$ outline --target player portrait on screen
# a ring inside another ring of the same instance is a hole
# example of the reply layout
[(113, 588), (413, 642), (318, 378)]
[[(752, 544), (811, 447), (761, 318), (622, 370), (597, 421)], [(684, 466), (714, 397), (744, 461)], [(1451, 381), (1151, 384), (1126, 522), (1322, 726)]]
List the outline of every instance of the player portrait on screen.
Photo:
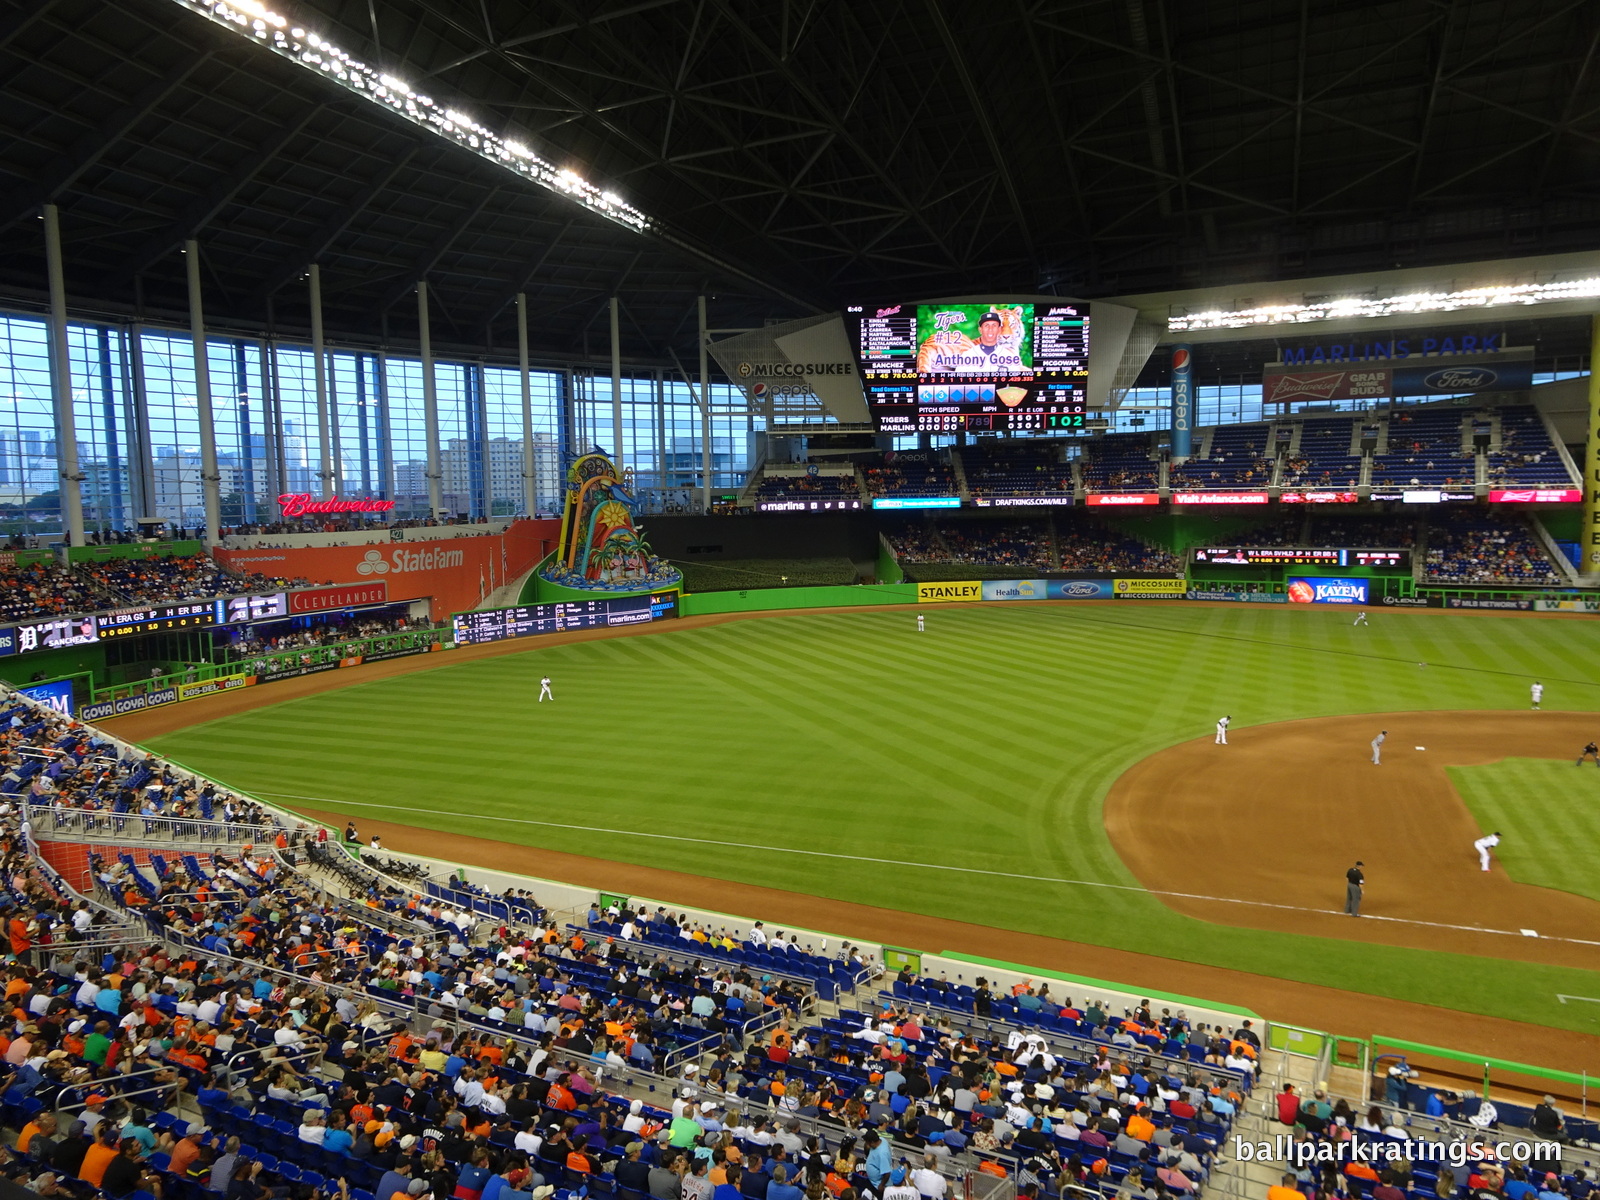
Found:
[(923, 375), (964, 376), (1010, 376), (1032, 373), (1030, 335), (1032, 306), (926, 305), (919, 307), (917, 369)]

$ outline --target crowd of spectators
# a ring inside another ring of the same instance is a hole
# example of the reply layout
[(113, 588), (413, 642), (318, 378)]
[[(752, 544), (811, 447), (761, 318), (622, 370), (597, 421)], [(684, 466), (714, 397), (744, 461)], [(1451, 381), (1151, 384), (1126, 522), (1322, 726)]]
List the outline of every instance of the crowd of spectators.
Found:
[(411, 518), (389, 519), (386, 514), (325, 514), (317, 513), (297, 519), (268, 522), (243, 523), (220, 528), (220, 535), (252, 536), (317, 532), (359, 532), (377, 529), (439, 528), (464, 525), (481, 525), (490, 518), (461, 515), (434, 518)]
[(1499, 410), (1500, 426), (1499, 450), (1487, 451), (1488, 479), (1492, 487), (1540, 486), (1569, 488), (1576, 485), (1537, 410), (1531, 406), (1508, 406)]
[(990, 440), (980, 446), (961, 451), (961, 461), (969, 494), (976, 501), (1013, 496), (1046, 496), (1071, 492), (1073, 486), (1071, 464), (1060, 461), (1061, 443), (1053, 440)]
[(35, 564), (0, 567), (0, 620), (11, 621), (37, 620), (93, 611), (109, 606), (113, 598), (89, 579), (53, 562)]
[(1051, 565), (1050, 534), (1046, 523), (1030, 521), (991, 521), (987, 522), (944, 522), (938, 528), (939, 538), (947, 549), (939, 561), (1016, 567), (1020, 569), (1048, 569)]
[(226, 595), (315, 586), (310, 580), (227, 570), (206, 555), (158, 556), (76, 563), (69, 567), (53, 563), (0, 567), (0, 621), (26, 621), (140, 605), (177, 603)]
[(396, 616), (380, 618), (360, 618), (292, 629), (282, 633), (262, 636), (263, 626), (244, 626), (239, 628), (237, 639), (227, 647), (235, 654), (244, 657), (300, 648), (330, 646), (392, 634), (432, 629), (432, 622), (423, 617)]
[(757, 487), (756, 498), (757, 502), (783, 499), (860, 501), (860, 490), (854, 473), (847, 475), (764, 475)]
[(959, 494), (951, 467), (929, 452), (892, 452), (885, 455), (884, 465), (864, 467), (863, 472), (864, 482), (869, 496), (954, 497)]
[(1148, 434), (1109, 435), (1091, 442), (1086, 450), (1081, 469), (1084, 486), (1090, 492), (1154, 492), (1159, 483), (1159, 466), (1151, 457), (1151, 442)]
[(1213, 430), (1206, 457), (1195, 457), (1170, 469), (1169, 482), (1173, 489), (1220, 489), (1235, 488), (1255, 489), (1268, 487), (1273, 477), (1273, 455), (1267, 444), (1268, 427), (1260, 424), (1219, 426)]
[(1416, 542), (1416, 518), (1393, 515), (1354, 516), (1319, 510), (1310, 513), (1304, 545), (1315, 547), (1360, 548), (1410, 548)]
[(1558, 585), (1565, 582), (1532, 532), (1516, 518), (1490, 514), (1458, 513), (1439, 515), (1429, 527), (1426, 578), (1435, 582), (1474, 584)]
[(1163, 548), (1149, 545), (1133, 537), (1095, 526), (1067, 526), (1058, 524), (1057, 535), (1060, 569), (1066, 571), (1091, 572), (1177, 574), (1183, 570), (1183, 558)]

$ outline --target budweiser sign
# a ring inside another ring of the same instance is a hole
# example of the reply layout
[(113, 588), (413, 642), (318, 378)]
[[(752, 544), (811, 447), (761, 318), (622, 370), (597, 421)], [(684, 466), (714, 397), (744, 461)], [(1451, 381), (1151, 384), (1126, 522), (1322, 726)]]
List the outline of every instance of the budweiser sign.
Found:
[(316, 500), (308, 493), (286, 493), (279, 496), (278, 501), (284, 517), (296, 517), (311, 514), (348, 513), (385, 513), (394, 510), (396, 502), (392, 500), (352, 499), (330, 498), (326, 500)]

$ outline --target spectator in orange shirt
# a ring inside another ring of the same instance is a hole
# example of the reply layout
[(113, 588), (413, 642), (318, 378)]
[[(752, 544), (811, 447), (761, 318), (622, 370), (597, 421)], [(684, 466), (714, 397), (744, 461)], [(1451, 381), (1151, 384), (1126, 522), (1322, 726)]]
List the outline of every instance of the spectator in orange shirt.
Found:
[(1269, 1188), (1267, 1194), (1267, 1200), (1306, 1200), (1305, 1195), (1299, 1189), (1296, 1176), (1292, 1174), (1284, 1174), (1281, 1179), (1280, 1183)]
[(102, 1121), (96, 1133), (95, 1141), (86, 1152), (79, 1171), (79, 1178), (99, 1188), (102, 1184), (107, 1166), (120, 1154), (116, 1128), (110, 1121)]

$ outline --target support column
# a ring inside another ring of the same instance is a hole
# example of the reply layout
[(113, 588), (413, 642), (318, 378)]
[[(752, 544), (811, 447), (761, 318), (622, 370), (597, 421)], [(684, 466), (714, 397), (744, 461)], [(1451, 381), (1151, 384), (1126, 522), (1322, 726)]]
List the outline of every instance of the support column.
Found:
[(1589, 581), (1600, 575), (1600, 314), (1591, 317), (1591, 340), (1587, 396), (1588, 424), (1584, 472), (1582, 534), (1580, 542), (1580, 563), (1576, 564), (1579, 574)]
[(321, 499), (329, 499), (333, 493), (334, 477), (328, 393), (319, 265), (313, 262), (309, 268), (310, 314), (314, 371), (314, 381), (320, 453), (319, 475)]
[(426, 453), (425, 477), (427, 482), (430, 515), (435, 521), (440, 518), (442, 510), (439, 429), (437, 395), (431, 347), (427, 285), (425, 279), (417, 284), (421, 368), (423, 376)]
[(49, 363), (56, 432), (56, 451), (58, 470), (58, 489), (65, 536), (69, 546), (85, 545), (81, 485), (84, 477), (79, 468), (68, 342), (64, 276), (57, 205), (47, 203), (43, 209), (50, 309), (49, 332)]
[(190, 239), (185, 242), (185, 247), (199, 431), (201, 446), (201, 481), (208, 549), (215, 548), (220, 538), (220, 479), (217, 456), (203, 312), (198, 241)]
[(711, 406), (708, 351), (707, 310), (705, 295), (697, 297), (701, 417), (702, 496), (702, 513), (709, 513), (711, 505), (712, 475), (713, 463)]
[(532, 517), (537, 509), (536, 465), (531, 398), (531, 382), (529, 361), (526, 295), (519, 292), (515, 297), (518, 362), (521, 402), (523, 447), (523, 513)]
[(146, 398), (141, 325), (136, 323), (129, 326), (127, 332), (127, 353), (124, 363), (124, 384), (126, 400), (126, 427), (129, 432), (127, 459), (129, 468), (131, 515), (135, 520), (131, 528), (137, 531), (137, 517), (156, 515), (156, 491)]
[(625, 477), (625, 463), (622, 395), (621, 384), (620, 308), (618, 297), (612, 296), (609, 303), (612, 379), (612, 459), (619, 477)]

